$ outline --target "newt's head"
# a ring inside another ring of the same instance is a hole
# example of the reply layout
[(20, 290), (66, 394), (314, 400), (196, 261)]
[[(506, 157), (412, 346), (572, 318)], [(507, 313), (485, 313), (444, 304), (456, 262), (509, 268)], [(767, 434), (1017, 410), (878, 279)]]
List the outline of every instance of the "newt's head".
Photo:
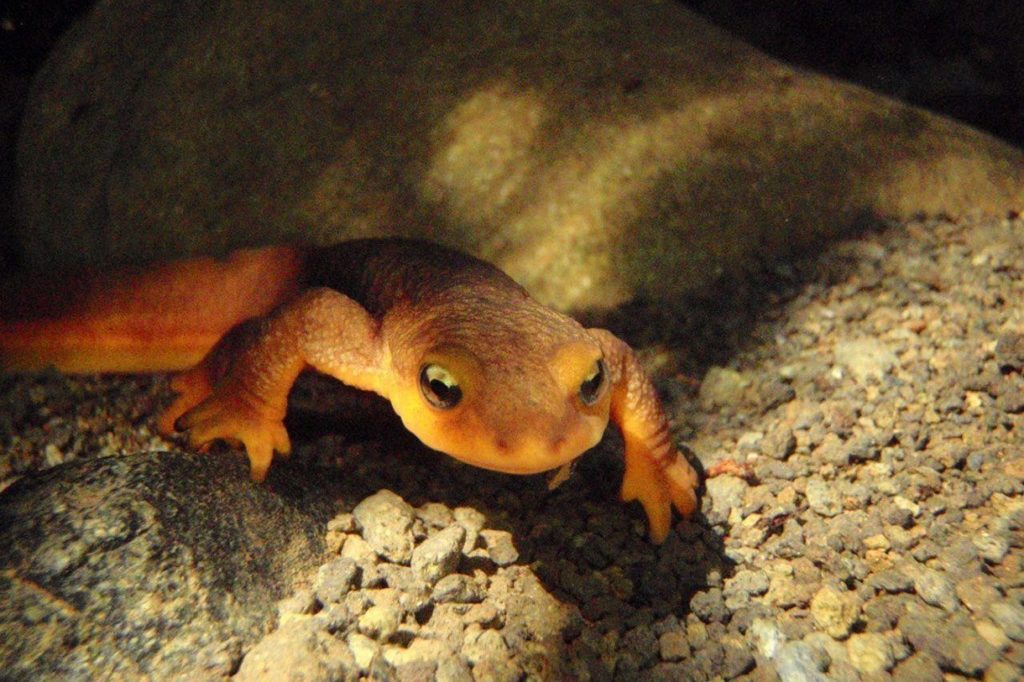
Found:
[[(426, 445), (475, 466), (507, 473), (528, 474), (551, 470), (570, 462), (600, 441), (609, 420), (610, 393), (609, 379), (599, 344), (572, 319), (547, 311), (546, 320), (517, 320), (505, 318), (480, 330), (472, 322), (450, 325), (440, 333), (433, 327), (422, 352), (396, 361), (389, 398), (406, 427)], [(534, 324), (544, 322), (543, 330), (535, 329)]]

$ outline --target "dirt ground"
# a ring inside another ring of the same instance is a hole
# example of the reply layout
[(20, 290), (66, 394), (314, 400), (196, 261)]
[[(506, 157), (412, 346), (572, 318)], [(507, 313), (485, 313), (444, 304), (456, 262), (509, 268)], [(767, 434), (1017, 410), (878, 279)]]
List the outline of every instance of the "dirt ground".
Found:
[[(297, 437), (296, 459), (338, 482), (339, 513), (326, 529), (328, 557), (281, 605), (278, 629), (236, 659), (239, 677), (305, 671), (315, 679), (372, 677), (376, 679), (663, 679), (1014, 680), (1024, 667), (1024, 220), (1010, 219), (925, 219), (829, 246), (818, 254), (694, 296), (682, 317), (638, 304), (600, 319), (638, 345), (671, 410), (678, 440), (688, 446), (708, 477), (700, 516), (679, 523), (664, 546), (647, 543), (641, 510), (614, 502), (621, 469), (615, 435), (583, 458), (570, 481), (550, 493), (542, 477), (515, 478), (479, 471), (427, 453), (410, 441), (366, 433), (355, 439), (321, 426)], [(65, 377), (54, 374), (0, 378), (0, 485), (69, 460), (174, 447), (153, 434), (153, 414), (168, 397), (163, 377)]]

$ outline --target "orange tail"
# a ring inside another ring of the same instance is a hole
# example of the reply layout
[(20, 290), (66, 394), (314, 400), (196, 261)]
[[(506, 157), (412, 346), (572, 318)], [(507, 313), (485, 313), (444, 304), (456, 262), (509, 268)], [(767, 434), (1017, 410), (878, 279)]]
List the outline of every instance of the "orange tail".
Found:
[(225, 259), (201, 258), (103, 273), (93, 271), (22, 278), (0, 283), (0, 370), (36, 370), (52, 365), (66, 372), (137, 372), (179, 370), (196, 364), (226, 331), (242, 320), (264, 314), (297, 292), (302, 283), (303, 253), (287, 246), (238, 251)]

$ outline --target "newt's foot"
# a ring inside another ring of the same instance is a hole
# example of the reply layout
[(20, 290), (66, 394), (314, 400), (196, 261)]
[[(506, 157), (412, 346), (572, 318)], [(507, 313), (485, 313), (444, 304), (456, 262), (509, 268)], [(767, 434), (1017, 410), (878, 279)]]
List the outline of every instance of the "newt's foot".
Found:
[(671, 452), (668, 456), (668, 464), (664, 465), (655, 460), (641, 445), (627, 443), (626, 454), (626, 469), (620, 498), (625, 502), (639, 499), (648, 518), (649, 535), (652, 542), (659, 545), (665, 540), (671, 527), (673, 505), (684, 518), (690, 516), (697, 508), (696, 490), (699, 484), (697, 473), (679, 452)]
[(244, 392), (229, 384), (218, 387), (211, 395), (176, 419), (174, 425), (179, 430), (188, 431), (190, 445), (197, 448), (204, 448), (214, 441), (219, 439), (244, 446), (250, 461), (252, 479), (257, 482), (263, 482), (275, 451), (283, 455), (289, 454), (291, 449), (288, 435), (283, 423), (283, 409), (279, 410), (255, 401), (246, 400)]
[(175, 424), (180, 417), (207, 398), (212, 392), (213, 388), (210, 375), (205, 362), (175, 376), (170, 380), (170, 388), (178, 395), (157, 419), (157, 432), (164, 436), (170, 436), (177, 430)]

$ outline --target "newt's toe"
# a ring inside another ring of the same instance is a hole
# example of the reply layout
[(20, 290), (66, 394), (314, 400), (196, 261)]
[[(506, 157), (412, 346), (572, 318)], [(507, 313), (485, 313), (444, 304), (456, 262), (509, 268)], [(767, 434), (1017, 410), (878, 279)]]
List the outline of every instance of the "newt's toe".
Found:
[(621, 496), (622, 501), (640, 500), (648, 520), (649, 536), (653, 543), (660, 544), (666, 539), (671, 528), (673, 506), (686, 518), (697, 509), (696, 489), (698, 485), (697, 473), (679, 453), (674, 453), (670, 463), (663, 467), (645, 452), (639, 452), (634, 448), (627, 448), (625, 476), (623, 480)]
[(267, 443), (261, 440), (257, 442), (246, 442), (246, 450), (250, 463), (250, 474), (253, 481), (260, 484), (265, 479), (273, 457), (273, 450)]
[(191, 410), (206, 399), (211, 393), (213, 389), (208, 372), (203, 364), (173, 377), (170, 383), (170, 387), (177, 395), (171, 404), (159, 416), (157, 422), (158, 433), (168, 437), (177, 431), (177, 422), (180, 417)]
[(229, 391), (218, 391), (177, 419), (175, 424), (179, 429), (188, 431), (190, 446), (201, 450), (216, 440), (222, 440), (234, 445), (243, 445), (250, 461), (252, 479), (257, 482), (264, 480), (275, 451), (283, 455), (289, 454), (291, 450), (290, 440), (281, 417), (272, 409), (250, 403)]
[(694, 469), (681, 455), (677, 454), (675, 459), (664, 471), (669, 493), (673, 505), (684, 518), (690, 517), (697, 509), (697, 500), (696, 491), (699, 485), (699, 481), (697, 473)]

